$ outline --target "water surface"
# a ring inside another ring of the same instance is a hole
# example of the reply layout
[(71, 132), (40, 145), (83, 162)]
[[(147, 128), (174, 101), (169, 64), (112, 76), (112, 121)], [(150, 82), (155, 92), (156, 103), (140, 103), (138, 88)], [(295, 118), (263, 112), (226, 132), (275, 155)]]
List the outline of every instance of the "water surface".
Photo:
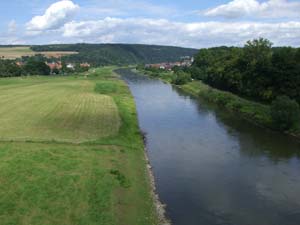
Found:
[(140, 127), (147, 135), (147, 143), (148, 153), (157, 184), (158, 193), (162, 201), (167, 204), (167, 212), (174, 225), (300, 225), (300, 143), (289, 137), (254, 126), (203, 101), (194, 98), (169, 85), (158, 80), (135, 74), (128, 70), (120, 70), (119, 72), (129, 85), (136, 102)]

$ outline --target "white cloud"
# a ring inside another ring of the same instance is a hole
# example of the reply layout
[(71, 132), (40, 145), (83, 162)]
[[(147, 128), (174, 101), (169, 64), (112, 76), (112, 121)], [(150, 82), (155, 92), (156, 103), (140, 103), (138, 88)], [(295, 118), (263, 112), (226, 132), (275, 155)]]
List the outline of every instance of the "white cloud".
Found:
[(108, 17), (101, 20), (96, 20), (77, 22), (75, 21), (65, 24), (62, 30), (63, 36), (66, 40), (71, 40), (79, 42), (88, 42), (137, 43), (154, 44), (171, 45), (191, 47), (205, 47), (223, 45), (243, 45), (247, 40), (260, 37), (264, 37), (269, 39), (277, 45), (285, 45), (300, 46), (300, 22), (263, 23), (259, 22), (207, 22), (191, 23), (173, 22), (163, 19), (152, 19), (130, 18), (125, 19)]
[(31, 19), (31, 21), (26, 24), (26, 29), (33, 34), (38, 34), (42, 31), (51, 30), (57, 29), (63, 26), (66, 22), (70, 21), (79, 7), (79, 6), (73, 3), (72, 1), (68, 0), (62, 0), (51, 5), (46, 11), (44, 15), (40, 16), (36, 16)]
[(300, 18), (300, 2), (291, 1), (285, 0), (269, 0), (261, 3), (257, 0), (234, 0), (230, 2), (205, 11), (204, 14), (205, 16), (218, 17), (233, 18), (237, 18), (251, 16), (255, 16), (261, 18)]
[[(30, 22), (26, 24), (26, 35), (19, 35), (20, 39), (27, 41), (28, 44), (47, 44), (57, 40), (61, 43), (88, 42), (93, 43), (129, 43), (152, 44), (171, 45), (198, 48), (225, 45), (243, 45), (246, 41), (254, 38), (263, 37), (270, 39), (276, 45), (283, 45), (300, 46), (300, 16), (298, 12), (300, 2), (293, 2), (285, 0), (271, 0), (263, 2), (256, 0), (235, 0), (225, 5), (206, 11), (206, 15), (213, 16), (221, 16), (234, 18), (239, 17), (257, 15), (261, 17), (284, 17), (287, 15), (295, 18), (288, 21), (286, 19), (267, 22), (258, 21), (252, 22), (236, 22), (230, 21), (224, 22), (176, 22), (171, 19), (155, 19), (159, 16), (145, 18), (144, 12), (141, 8), (141, 19), (139, 14), (126, 15), (131, 10), (131, 4), (134, 0), (125, 0), (121, 5), (122, 10), (119, 12), (117, 7), (115, 12), (112, 7), (112, 2), (122, 2), (123, 0), (106, 0), (108, 1), (89, 0), (81, 4), (81, 12), (76, 21), (72, 21), (72, 18), (79, 7), (70, 0), (62, 0), (51, 5), (42, 16), (35, 16)], [(151, 14), (155, 13), (160, 14), (163, 8), (150, 7)], [(16, 25), (13, 20), (8, 27), (12, 31), (16, 30)], [(96, 7), (93, 12), (87, 15), (96, 3), (104, 7)], [(146, 3), (142, 1), (135, 7), (142, 8)], [(104, 17), (105, 14), (117, 14), (113, 17)], [(97, 14), (99, 19), (93, 19)]]

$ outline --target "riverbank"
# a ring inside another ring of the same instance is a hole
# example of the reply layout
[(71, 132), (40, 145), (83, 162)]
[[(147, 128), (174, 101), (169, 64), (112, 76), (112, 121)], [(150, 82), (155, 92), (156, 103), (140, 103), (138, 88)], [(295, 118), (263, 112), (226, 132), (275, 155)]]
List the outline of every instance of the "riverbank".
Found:
[[(276, 130), (273, 125), (270, 110), (270, 106), (245, 99), (238, 96), (229, 92), (223, 91), (209, 86), (205, 84), (201, 81), (196, 81), (194, 80), (183, 85), (176, 85), (181, 89), (190, 94), (196, 97), (200, 97), (221, 107), (225, 109), (229, 112), (238, 116), (258, 126), (274, 130)], [(143, 70), (138, 71), (150, 76), (161, 79), (165, 82), (171, 83), (173, 74), (172, 72), (162, 72), (160, 73)], [(284, 133), (295, 138), (300, 139), (300, 123), (297, 129), (286, 131)]]
[(143, 134), (144, 144), (145, 146), (144, 153), (147, 163), (147, 167), (148, 175), (150, 180), (151, 190), (151, 194), (155, 205), (156, 211), (158, 217), (159, 225), (170, 225), (172, 224), (170, 220), (166, 218), (166, 205), (162, 203), (159, 196), (157, 192), (155, 179), (152, 168), (147, 152), (148, 151), (146, 147), (147, 138), (146, 135)]
[(154, 174), (158, 193), (161, 199), (167, 206), (167, 214), (174, 224), (178, 225), (219, 224), (266, 224), (273, 225), (299, 222), (300, 218), (296, 217), (290, 218), (290, 211), (298, 211), (300, 176), (297, 176), (300, 163), (300, 143), (285, 135), (255, 126), (217, 106), (201, 99), (197, 99), (179, 89), (157, 79), (134, 73), (129, 69), (122, 71), (122, 76), (127, 83), (135, 99), (140, 128), (147, 134), (147, 142), (148, 154)]
[(2, 122), (0, 130), (0, 188), (0, 200), (1, 224), (83, 224), (95, 224), (112, 225), (131, 224), (152, 225), (161, 224), (156, 209), (155, 201), (152, 195), (152, 182), (147, 167), (147, 160), (145, 156), (143, 139), (138, 124), (135, 103), (126, 83), (113, 72), (114, 66), (91, 70), (87, 76), (79, 75), (64, 77), (55, 76), (0, 79), (1, 90), (0, 95)]

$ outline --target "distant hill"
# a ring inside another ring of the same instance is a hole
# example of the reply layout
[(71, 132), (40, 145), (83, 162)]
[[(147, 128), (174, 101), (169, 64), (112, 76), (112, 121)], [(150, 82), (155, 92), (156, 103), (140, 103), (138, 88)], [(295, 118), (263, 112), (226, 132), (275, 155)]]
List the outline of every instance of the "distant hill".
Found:
[(88, 62), (95, 66), (110, 65), (125, 65), (132, 64), (149, 63), (172, 62), (178, 61), (181, 57), (186, 56), (193, 56), (199, 51), (196, 49), (186, 48), (166, 46), (151, 45), (131, 44), (63, 44), (59, 45), (47, 45), (31, 46), (31, 49), (36, 52), (55, 51), (73, 51), (79, 53), (75, 55), (64, 56), (63, 58), (69, 61), (76, 62)]
[(30, 46), (0, 46), (0, 59), (11, 59), (11, 60), (23, 57), (27, 57), (34, 56), (38, 54), (40, 54), (44, 56), (45, 57), (50, 58), (54, 57), (55, 58), (59, 58), (63, 56), (74, 54), (77, 54), (77, 52), (63, 51), (55, 51), (37, 52), (33, 51)]

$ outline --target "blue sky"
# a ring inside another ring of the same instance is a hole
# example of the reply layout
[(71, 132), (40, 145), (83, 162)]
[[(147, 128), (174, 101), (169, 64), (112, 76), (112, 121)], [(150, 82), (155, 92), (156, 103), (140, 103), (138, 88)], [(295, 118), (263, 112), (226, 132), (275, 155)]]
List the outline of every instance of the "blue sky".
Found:
[(172, 1), (168, 0), (145, 0), (139, 1), (131, 0), (32, 0), (3, 0), (0, 4), (0, 44), (35, 44), (88, 42), (95, 43), (138, 43), (172, 45), (198, 48), (225, 45), (242, 45), (247, 40), (259, 37), (269, 38), (276, 45), (283, 45), (300, 46), (300, 0), (213, 0), (209, 1), (199, 0)]

